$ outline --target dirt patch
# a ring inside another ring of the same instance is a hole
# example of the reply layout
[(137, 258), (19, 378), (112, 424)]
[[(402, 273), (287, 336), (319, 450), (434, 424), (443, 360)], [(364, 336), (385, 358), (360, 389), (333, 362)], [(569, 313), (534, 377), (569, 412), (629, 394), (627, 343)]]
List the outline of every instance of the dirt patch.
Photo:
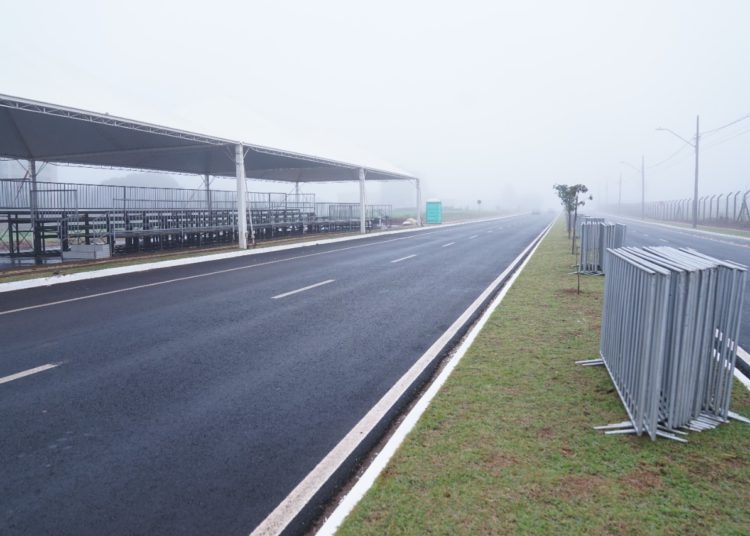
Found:
[(556, 495), (568, 498), (586, 498), (595, 496), (599, 494), (599, 490), (606, 485), (606, 479), (596, 475), (575, 475), (564, 476), (556, 489)]
[(648, 493), (656, 489), (660, 489), (664, 486), (661, 474), (655, 469), (643, 467), (639, 467), (634, 470), (626, 474), (622, 478), (622, 482), (626, 488), (633, 489), (638, 492), (643, 493)]

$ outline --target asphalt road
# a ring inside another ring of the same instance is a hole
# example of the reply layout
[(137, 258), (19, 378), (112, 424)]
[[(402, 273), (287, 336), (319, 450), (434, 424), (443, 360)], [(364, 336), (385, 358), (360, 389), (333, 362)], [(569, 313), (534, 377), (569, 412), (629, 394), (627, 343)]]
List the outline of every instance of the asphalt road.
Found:
[[(548, 223), (548, 216), (523, 216), (510, 219), (306, 248), (0, 294), (0, 534), (249, 534)], [(49, 363), (62, 363), (58, 367), (8, 382), (8, 376)]]
[[(725, 235), (719, 236), (692, 232), (690, 228), (676, 229), (654, 224), (640, 222), (608, 215), (606, 219), (627, 225), (626, 246), (656, 246), (689, 247), (706, 254), (722, 260), (730, 260), (750, 267), (750, 240)], [(741, 321), (740, 338), (740, 346), (750, 352), (750, 279), (746, 285)]]

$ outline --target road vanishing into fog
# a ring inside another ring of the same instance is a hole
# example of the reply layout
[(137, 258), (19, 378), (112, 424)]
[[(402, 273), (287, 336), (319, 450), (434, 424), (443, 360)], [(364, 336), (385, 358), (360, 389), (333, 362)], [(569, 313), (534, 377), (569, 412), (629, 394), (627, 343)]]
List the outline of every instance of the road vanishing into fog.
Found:
[[(407, 370), (551, 221), (552, 215), (523, 216), (235, 258), (0, 294), (0, 535), (202, 534), (247, 535), (266, 517)], [(20, 378), (19, 373), (58, 362), (58, 366)]]
[[(750, 267), (750, 240), (728, 235), (709, 234), (693, 232), (690, 228), (677, 228), (608, 215), (606, 219), (627, 225), (626, 246), (655, 246), (690, 247), (700, 252), (722, 260), (730, 260)], [(739, 340), (740, 344), (746, 351), (750, 351), (750, 279), (746, 285), (741, 321), (740, 336)]]

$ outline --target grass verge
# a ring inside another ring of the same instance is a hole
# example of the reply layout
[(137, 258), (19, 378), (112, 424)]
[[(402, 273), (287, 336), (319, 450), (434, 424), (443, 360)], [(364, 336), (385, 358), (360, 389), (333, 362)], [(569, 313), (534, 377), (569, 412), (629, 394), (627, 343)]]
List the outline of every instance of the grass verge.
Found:
[[(687, 444), (629, 436), (606, 436), (593, 430), (591, 426), (626, 420), (626, 415), (604, 367), (577, 367), (574, 360), (597, 357), (604, 278), (581, 278), (582, 294), (575, 294), (576, 280), (570, 273), (574, 261), (561, 223), (549, 234), (434, 401), (371, 490), (344, 523), (339, 534), (601, 534), (747, 534), (750, 521), (750, 426), (734, 422), (709, 432), (689, 434)], [(750, 415), (750, 392), (735, 382), (733, 410)]]

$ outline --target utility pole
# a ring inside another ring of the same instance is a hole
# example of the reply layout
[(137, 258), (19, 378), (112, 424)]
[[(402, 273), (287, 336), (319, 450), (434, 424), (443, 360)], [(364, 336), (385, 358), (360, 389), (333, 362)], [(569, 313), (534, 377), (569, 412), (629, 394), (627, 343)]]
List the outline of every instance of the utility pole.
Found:
[(698, 195), (699, 173), (699, 143), (700, 139), (699, 114), (696, 118), (696, 132), (694, 148), (695, 148), (695, 170), (694, 191), (693, 214), (693, 228), (697, 228), (698, 218)]
[(619, 183), (618, 202), (618, 213), (622, 212), (621, 211), (621, 206), (622, 186), (622, 174), (620, 171), (619, 179)]
[(646, 156), (642, 155), (641, 169), (642, 187), (642, 215), (641, 219), (644, 220), (645, 218), (645, 157)]
[(699, 163), (700, 124), (699, 121), (699, 114), (696, 117), (696, 128), (695, 141), (693, 142), (689, 141), (670, 129), (661, 127), (655, 129), (658, 131), (666, 131), (677, 137), (690, 146), (694, 148), (695, 152), (695, 175), (694, 186), (693, 209), (692, 227), (697, 229), (698, 219), (698, 207)]

